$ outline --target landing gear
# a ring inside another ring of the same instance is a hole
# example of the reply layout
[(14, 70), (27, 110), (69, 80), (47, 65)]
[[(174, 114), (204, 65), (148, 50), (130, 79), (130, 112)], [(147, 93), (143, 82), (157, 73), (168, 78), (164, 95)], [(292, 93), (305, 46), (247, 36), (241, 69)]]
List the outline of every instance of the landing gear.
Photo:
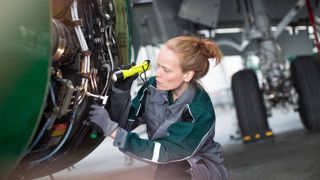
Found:
[(320, 65), (313, 56), (299, 56), (292, 62), (291, 69), (293, 84), (299, 96), (298, 99), (298, 107), (299, 105), (298, 111), (300, 115), (302, 122), (307, 129), (320, 129), (320, 104), (319, 106), (320, 100)]
[[(285, 87), (284, 91), (279, 91), (284, 88), (272, 88), (276, 91), (271, 94), (277, 98), (271, 98), (265, 99), (269, 102), (273, 102), (272, 107), (278, 107), (277, 104), (283, 104), (286, 106), (290, 104), (297, 107), (303, 124), (308, 130), (320, 130), (320, 108), (319, 104), (320, 100), (320, 63), (312, 56), (299, 56), (291, 63), (291, 78), (286, 79), (294, 86), (290, 86), (285, 83), (280, 83), (278, 87)], [(234, 102), (237, 114), (239, 125), (243, 138), (243, 142), (252, 142), (272, 136), (272, 132), (269, 127), (267, 120), (267, 111), (264, 100), (263, 94), (270, 94), (269, 88), (260, 89), (258, 83), (256, 74), (253, 70), (245, 69), (234, 74), (232, 78), (232, 87)], [(298, 96), (298, 100), (294, 102), (293, 94), (288, 94), (289, 90), (294, 87), (295, 91)]]
[(266, 108), (264, 104), (262, 93), (261, 89), (259, 87), (257, 78), (255, 72), (252, 70), (246, 69), (240, 71), (236, 73), (232, 76), (232, 89), (234, 101), (240, 128), (243, 138), (243, 142), (253, 142), (263, 138), (272, 137), (272, 132), (269, 127), (267, 120)]

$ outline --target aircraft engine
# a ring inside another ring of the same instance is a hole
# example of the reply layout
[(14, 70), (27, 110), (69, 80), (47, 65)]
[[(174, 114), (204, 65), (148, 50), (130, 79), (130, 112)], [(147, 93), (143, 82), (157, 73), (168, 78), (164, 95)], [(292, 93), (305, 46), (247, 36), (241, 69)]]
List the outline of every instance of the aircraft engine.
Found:
[[(10, 174), (8, 179), (29, 179), (39, 177), (50, 174), (71, 166), (78, 161), (90, 153), (105, 138), (100, 133), (96, 137), (92, 136), (92, 126), (89, 121), (88, 114), (92, 103), (102, 104), (102, 99), (94, 97), (106, 97), (111, 84), (111, 74), (115, 68), (120, 64), (118, 40), (116, 37), (116, 20), (126, 19), (126, 14), (120, 13), (116, 15), (116, 8), (125, 8), (122, 4), (109, 0), (51, 0), (51, 29), (49, 33), (51, 48), (51, 57), (49, 65), (49, 80), (47, 86), (47, 92), (41, 116), (27, 145), (25, 150), (21, 150), (19, 161), (11, 164), (18, 164)], [(126, 42), (125, 36), (122, 36), (121, 43)], [(127, 29), (126, 24), (121, 28)], [(37, 33), (32, 32), (35, 36)]]

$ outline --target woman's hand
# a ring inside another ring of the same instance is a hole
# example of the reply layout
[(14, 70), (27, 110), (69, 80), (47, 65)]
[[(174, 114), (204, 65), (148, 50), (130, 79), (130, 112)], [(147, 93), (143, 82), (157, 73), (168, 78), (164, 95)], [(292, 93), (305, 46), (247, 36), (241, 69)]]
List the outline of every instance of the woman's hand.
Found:
[(118, 125), (117, 123), (111, 120), (109, 114), (105, 108), (97, 105), (91, 105), (92, 110), (89, 113), (90, 116), (89, 117), (90, 121), (96, 125), (100, 128), (100, 131), (103, 131), (105, 137), (109, 136), (114, 133), (114, 137), (115, 136), (116, 128), (117, 130)]

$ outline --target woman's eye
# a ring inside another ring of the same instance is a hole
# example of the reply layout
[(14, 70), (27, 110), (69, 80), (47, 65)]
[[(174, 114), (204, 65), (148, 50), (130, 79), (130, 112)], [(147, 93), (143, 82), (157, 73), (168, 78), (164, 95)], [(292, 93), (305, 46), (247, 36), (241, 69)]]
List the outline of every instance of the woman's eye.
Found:
[(169, 73), (171, 71), (168, 69), (164, 68), (164, 72)]

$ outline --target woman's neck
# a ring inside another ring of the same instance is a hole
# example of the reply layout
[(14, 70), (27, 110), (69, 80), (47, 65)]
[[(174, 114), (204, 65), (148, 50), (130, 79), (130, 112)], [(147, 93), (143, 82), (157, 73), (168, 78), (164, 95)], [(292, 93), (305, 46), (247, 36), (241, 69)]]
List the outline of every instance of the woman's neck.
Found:
[(179, 87), (173, 90), (172, 89), (173, 101), (174, 103), (188, 88), (190, 84), (190, 82), (183, 82)]

